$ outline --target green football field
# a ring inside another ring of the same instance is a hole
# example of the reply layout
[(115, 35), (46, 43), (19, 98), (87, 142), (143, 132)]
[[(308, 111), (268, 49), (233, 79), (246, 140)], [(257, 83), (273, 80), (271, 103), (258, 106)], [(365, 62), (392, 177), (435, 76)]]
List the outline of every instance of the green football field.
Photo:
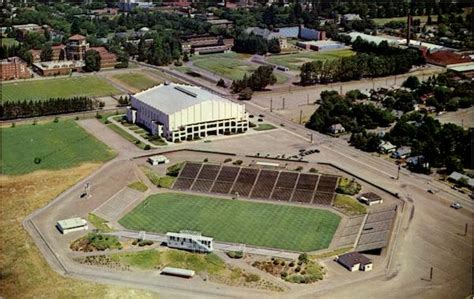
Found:
[(165, 193), (150, 196), (132, 211), (119, 220), (120, 224), (128, 229), (162, 233), (173, 231), (187, 230), (198, 231), (204, 235), (213, 237), (216, 241), (220, 241), (299, 251), (312, 251), (328, 247), (337, 228), (340, 220), (339, 216), (328, 211), (302, 207), (216, 198), (185, 194)]
[[(193, 65), (195, 66), (231, 80), (241, 80), (246, 73), (248, 77), (257, 69), (259, 65), (248, 62), (245, 60), (250, 57), (249, 55), (239, 54), (232, 52), (228, 53), (222, 54), (212, 54), (196, 56), (192, 57)], [(283, 83), (289, 79), (287, 77), (279, 73), (274, 73), (277, 79), (277, 84)]]
[(306, 51), (295, 54), (281, 55), (274, 55), (267, 58), (267, 61), (271, 63), (285, 66), (293, 70), (299, 70), (299, 69), (303, 63), (319, 60), (324, 61), (329, 60), (333, 60), (342, 57), (346, 57), (351, 56), (355, 54), (352, 50), (346, 49), (340, 49), (342, 50), (321, 51), (323, 52), (311, 51)]
[(118, 94), (121, 92), (99, 76), (77, 76), (77, 77), (49, 79), (10, 83), (1, 83), (2, 97), (2, 101), (18, 101), (27, 100), (40, 101), (48, 98), (82, 96), (105, 96), (113, 94)]
[[(51, 123), (32, 125), (33, 124), (18, 125), (13, 128), (0, 128), (2, 157), (0, 163), (1, 173), (7, 175), (15, 175), (28, 173), (36, 170), (47, 169), (60, 169), (79, 165), (84, 162), (103, 161), (110, 159), (115, 155), (107, 146), (88, 134), (73, 121), (59, 121), (58, 123), (50, 122)], [(42, 159), (39, 162), (37, 158)]]
[(136, 89), (140, 90), (144, 90), (150, 88), (163, 82), (163, 81), (152, 79), (152, 78), (142, 74), (134, 72), (129, 72), (131, 73), (125, 73), (113, 75), (112, 77), (129, 86)]

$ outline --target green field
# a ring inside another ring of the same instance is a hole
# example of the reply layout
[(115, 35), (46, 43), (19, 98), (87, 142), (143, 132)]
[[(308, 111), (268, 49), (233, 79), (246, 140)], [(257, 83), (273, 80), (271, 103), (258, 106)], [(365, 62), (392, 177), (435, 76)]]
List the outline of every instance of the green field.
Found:
[(1, 38), (1, 45), (4, 47), (8, 47), (15, 46), (19, 44), (19, 42), (13, 38)]
[(295, 54), (281, 55), (275, 55), (266, 59), (271, 63), (285, 66), (293, 70), (299, 70), (300, 66), (305, 63), (308, 62), (319, 60), (323, 61), (336, 59), (342, 57), (346, 57), (351, 56), (355, 54), (352, 50), (347, 49), (328, 51), (319, 52), (313, 51), (307, 51)]
[[(84, 162), (103, 161), (110, 159), (115, 155), (108, 147), (94, 138), (72, 121), (61, 121), (57, 123), (52, 122), (50, 123), (33, 125), (31, 124), (19, 125), (13, 128), (1, 128), (0, 131), (2, 138), (1, 143), (2, 157), (0, 163), (1, 173), (7, 175), (15, 175), (28, 173), (36, 170), (47, 169), (60, 169), (79, 165)], [(39, 162), (37, 158), (42, 159)]]
[(12, 83), (1, 83), (2, 95), (2, 101), (12, 100), (13, 101), (29, 100), (38, 101), (44, 100), (48, 98), (82, 96), (105, 96), (113, 94), (120, 94), (120, 91), (101, 78), (96, 76), (79, 76), (81, 77), (61, 78), (40, 80)]
[[(249, 63), (245, 60), (250, 57), (249, 55), (239, 54), (232, 52), (231, 53), (193, 56), (192, 60), (194, 65), (195, 66), (231, 80), (238, 80), (242, 79), (244, 75), (250, 76), (252, 72), (256, 70), (259, 65)], [(277, 84), (283, 83), (288, 80), (288, 77), (279, 73), (274, 73), (277, 79)]]
[(162, 81), (156, 80), (149, 77), (145, 75), (138, 73), (125, 73), (121, 74), (118, 74), (111, 76), (115, 79), (133, 88), (140, 90), (144, 90), (159, 84), (163, 82)]
[(337, 228), (340, 220), (339, 216), (328, 211), (301, 207), (224, 199), (184, 194), (167, 193), (154, 195), (149, 197), (132, 211), (118, 222), (127, 229), (140, 230), (162, 233), (173, 231), (188, 230), (200, 231), (204, 235), (211, 236), (217, 240), (221, 241), (300, 251), (312, 251), (328, 247)]

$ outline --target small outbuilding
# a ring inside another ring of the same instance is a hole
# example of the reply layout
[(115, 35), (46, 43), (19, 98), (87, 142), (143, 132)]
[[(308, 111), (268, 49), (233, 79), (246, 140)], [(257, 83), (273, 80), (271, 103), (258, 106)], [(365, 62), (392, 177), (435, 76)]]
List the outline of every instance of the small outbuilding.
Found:
[(358, 198), (359, 201), (364, 203), (370, 206), (374, 204), (378, 204), (383, 203), (383, 201), (382, 197), (375, 193), (371, 192), (367, 192), (360, 195)]
[(191, 278), (195, 275), (195, 271), (193, 270), (184, 269), (171, 267), (166, 267), (161, 270), (160, 274), (165, 275), (176, 276), (186, 278)]
[(148, 162), (153, 166), (159, 165), (161, 164), (165, 164), (169, 163), (169, 159), (166, 157), (162, 155), (155, 155), (157, 156), (152, 156), (148, 158)]
[(347, 269), (352, 272), (360, 270), (361, 271), (371, 271), (372, 269), (373, 263), (372, 265), (372, 260), (357, 252), (350, 252), (337, 257), (336, 261)]
[(399, 148), (398, 147), (397, 151), (396, 151), (392, 153), (392, 157), (398, 159), (404, 159), (410, 156), (411, 154), (411, 148), (407, 146), (403, 146)]
[(396, 150), (396, 146), (391, 143), (388, 141), (382, 141), (378, 148), (380, 153), (386, 154), (394, 152)]
[(62, 234), (66, 234), (77, 231), (87, 230), (88, 228), (87, 221), (81, 218), (76, 217), (78, 218), (72, 218), (61, 220), (57, 222), (56, 226), (58, 229)]
[(343, 133), (345, 132), (345, 128), (341, 125), (343, 124), (337, 123), (339, 124), (334, 124), (330, 126), (328, 130), (329, 130), (330, 133), (335, 134)]

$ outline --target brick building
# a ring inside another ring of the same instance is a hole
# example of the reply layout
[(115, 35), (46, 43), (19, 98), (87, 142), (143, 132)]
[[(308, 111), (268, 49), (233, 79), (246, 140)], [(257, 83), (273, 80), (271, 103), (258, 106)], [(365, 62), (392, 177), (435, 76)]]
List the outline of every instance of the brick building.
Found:
[(21, 79), (31, 78), (31, 73), (27, 67), (27, 63), (18, 57), (11, 57), (0, 61), (0, 67), (1, 79), (2, 81), (6, 80)]
[(114, 67), (117, 63), (117, 56), (113, 53), (109, 52), (106, 48), (102, 47), (91, 47), (90, 50), (93, 50), (98, 52), (101, 58), (101, 68), (110, 68)]
[(86, 42), (86, 37), (78, 34), (71, 36), (66, 42), (66, 47), (67, 59), (72, 60), (84, 60), (86, 51), (89, 50), (89, 43)]

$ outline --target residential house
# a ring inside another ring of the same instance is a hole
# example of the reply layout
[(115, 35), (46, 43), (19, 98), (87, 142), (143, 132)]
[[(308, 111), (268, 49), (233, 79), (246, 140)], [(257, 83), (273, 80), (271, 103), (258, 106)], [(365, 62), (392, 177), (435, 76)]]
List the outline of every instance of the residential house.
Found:
[(391, 156), (394, 158), (399, 159), (404, 159), (410, 156), (411, 154), (411, 148), (407, 146), (403, 146), (399, 148), (394, 152), (393, 152)]
[(467, 182), (467, 186), (472, 190), (474, 189), (474, 179), (462, 174), (458, 172), (453, 172), (448, 176), (448, 180), (453, 182), (458, 183), (463, 181)]
[(391, 153), (395, 151), (397, 147), (388, 141), (382, 141), (379, 146), (379, 152), (385, 154)]
[(328, 131), (333, 134), (337, 134), (346, 132), (345, 131), (345, 128), (341, 125), (343, 124), (337, 123), (339, 124), (334, 124), (329, 127)]

